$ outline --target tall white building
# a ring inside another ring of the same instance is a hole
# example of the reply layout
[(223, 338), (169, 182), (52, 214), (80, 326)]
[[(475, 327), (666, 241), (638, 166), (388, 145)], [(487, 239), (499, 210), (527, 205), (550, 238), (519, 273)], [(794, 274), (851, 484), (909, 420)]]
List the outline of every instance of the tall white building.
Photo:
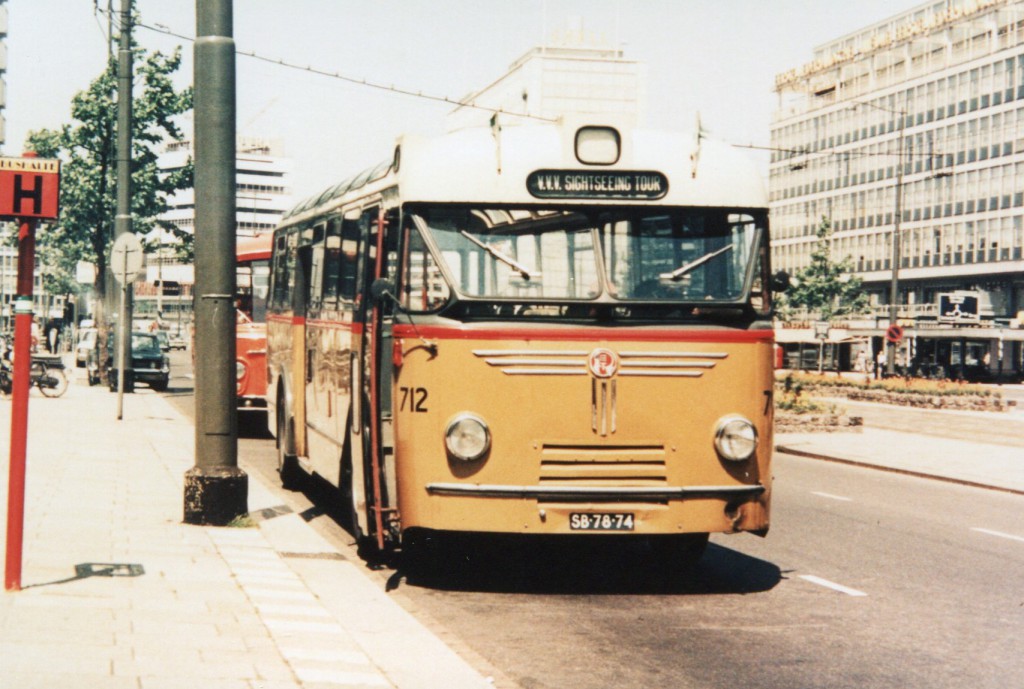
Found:
[[(282, 216), (293, 203), (288, 177), (291, 169), (291, 161), (282, 156), (280, 143), (269, 139), (252, 137), (238, 137), (236, 151), (236, 232), (238, 236), (249, 236), (272, 231)], [(195, 191), (190, 188), (177, 193), (168, 200), (169, 211), (161, 218), (188, 232), (193, 232), (195, 223)], [(160, 157), (159, 165), (162, 170), (171, 170), (183, 167), (194, 155), (192, 139), (172, 143)]]
[[(280, 143), (270, 139), (254, 137), (238, 137), (236, 151), (236, 236), (243, 237), (272, 232), (283, 214), (293, 206), (293, 200), (288, 178), (291, 170), (291, 161), (282, 155)], [(135, 285), (136, 315), (140, 317), (154, 316), (159, 312), (172, 321), (183, 311), (191, 311), (191, 288), (194, 283), (194, 266), (177, 261), (173, 247), (174, 237), (157, 230), (157, 237), (149, 237), (150, 242), (160, 242), (161, 248), (147, 256), (145, 281)], [(168, 198), (168, 211), (160, 218), (175, 225), (179, 229), (192, 234), (195, 230), (195, 191), (190, 187)], [(193, 140), (187, 139), (180, 142), (171, 142), (158, 161), (163, 171), (179, 169), (194, 157)], [(157, 283), (163, 283), (162, 292)]]
[(1024, 0), (932, 0), (917, 7), (815, 48), (812, 61), (775, 77), (779, 106), (771, 126), (772, 156), (770, 176), (774, 266), (792, 272), (807, 265), (816, 240), (815, 233), (823, 217), (832, 220), (832, 256), (853, 258), (855, 272), (863, 279), (880, 316), (886, 314), (893, 277), (894, 232), (898, 230), (898, 317), (943, 324), (942, 295), (972, 295), (979, 305), (975, 324), (1014, 326), (1024, 306)]
[[(462, 98), (460, 102), (501, 111), (500, 123), (511, 123), (523, 115), (553, 119), (565, 114), (612, 114), (623, 117), (633, 125), (644, 125), (646, 101), (646, 66), (635, 60), (627, 59), (621, 49), (599, 34), (589, 33), (579, 26), (555, 32), (545, 45), (534, 47), (510, 65), (508, 71), (483, 88)], [(449, 128), (453, 130), (487, 123), (494, 114), (490, 111), (461, 105), (449, 115)]]

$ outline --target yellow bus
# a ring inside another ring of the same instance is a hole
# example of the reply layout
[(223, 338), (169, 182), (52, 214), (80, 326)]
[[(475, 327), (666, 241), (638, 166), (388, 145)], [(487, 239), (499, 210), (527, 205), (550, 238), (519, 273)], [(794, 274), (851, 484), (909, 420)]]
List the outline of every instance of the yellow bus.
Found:
[(461, 130), (435, 137), (402, 137), (389, 160), (323, 191), (290, 211), (275, 231), (268, 324), (268, 421), (278, 447), (282, 481), (315, 472), (338, 487), (360, 541), (384, 548), (446, 532), (643, 537), (699, 554), (711, 532), (768, 532), (771, 488), (773, 345), (767, 199), (756, 167), (734, 148), (699, 135), (649, 131), (567, 118), (556, 123)]

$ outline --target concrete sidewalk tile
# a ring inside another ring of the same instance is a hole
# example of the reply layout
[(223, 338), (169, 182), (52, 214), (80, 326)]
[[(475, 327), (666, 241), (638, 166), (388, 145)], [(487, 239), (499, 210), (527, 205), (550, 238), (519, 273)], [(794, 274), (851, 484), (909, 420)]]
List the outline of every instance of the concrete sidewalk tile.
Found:
[(197, 651), (192, 650), (192, 654), (180, 654), (173, 652), (180, 649), (169, 648), (164, 653), (144, 656), (130, 660), (119, 660), (113, 662), (113, 675), (120, 676), (144, 678), (148, 677), (186, 679), (191, 680), (193, 687), (197, 687), (209, 680), (227, 680), (234, 681), (258, 679), (259, 675), (253, 663), (224, 661), (205, 662), (200, 659)]
[[(46, 674), (59, 674), (110, 675), (114, 663), (124, 661), (123, 656), (114, 657), (111, 634), (108, 641), (86, 646), (65, 643), (59, 645), (31, 643), (3, 645), (3, 675), (19, 673), (42, 672)], [(19, 628), (18, 634), (26, 638), (39, 638), (44, 636), (33, 631)]]
[[(135, 652), (155, 652), (169, 648), (195, 648), (197, 644), (197, 639), (188, 637), (171, 635), (164, 633), (153, 633), (130, 632), (115, 634), (115, 644), (120, 647), (128, 648)], [(240, 636), (214, 636), (201, 639), (202, 648), (211, 651), (248, 651), (252, 649), (246, 644), (247, 638)]]
[(107, 674), (93, 674), (48, 672), (44, 673), (35, 670), (26, 672), (11, 672), (3, 671), (0, 677), (4, 683), (0, 687), (15, 689), (138, 689), (139, 685), (135, 678), (125, 677), (118, 677)]
[[(200, 684), (192, 677), (176, 677), (172, 676), (166, 677), (149, 676), (139, 678), (139, 689), (256, 689), (261, 687), (260, 680), (228, 679), (204, 678)], [(300, 686), (295, 689), (305, 689)]]
[[(247, 689), (316, 689), (311, 687), (300, 684), (296, 678), (292, 680), (257, 680), (250, 683)], [(336, 686), (330, 689), (338, 689)]]
[(292, 605), (276, 603), (261, 602), (256, 604), (256, 608), (261, 616), (273, 617), (286, 619), (297, 618), (295, 619), (310, 618), (331, 618), (330, 613), (320, 605), (308, 604), (298, 604)]
[(392, 686), (390, 682), (377, 673), (355, 672), (342, 669), (300, 666), (295, 668), (295, 672), (299, 679), (305, 684), (309, 683), (331, 685), (338, 685), (346, 687), (387, 687)]
[(156, 617), (134, 618), (130, 630), (122, 630), (141, 635), (164, 634), (168, 636), (183, 636), (201, 644), (201, 639), (215, 638), (220, 635), (218, 630), (216, 621), (212, 620), (204, 622), (184, 621), (173, 622)]

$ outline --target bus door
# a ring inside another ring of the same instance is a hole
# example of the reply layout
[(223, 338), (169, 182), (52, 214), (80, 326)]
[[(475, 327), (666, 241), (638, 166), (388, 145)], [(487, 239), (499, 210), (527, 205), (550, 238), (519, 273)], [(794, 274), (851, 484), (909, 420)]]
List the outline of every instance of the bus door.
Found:
[(310, 246), (300, 253), (300, 259), (309, 278), (307, 288), (303, 367), (305, 372), (304, 383), (305, 440), (308, 460), (313, 469), (330, 482), (337, 485), (339, 480), (339, 462), (342, 434), (336, 429), (335, 401), (333, 397), (329, 365), (333, 315), (325, 309), (325, 237), (326, 223), (321, 223), (312, 228)]
[[(364, 491), (368, 531), (363, 532), (374, 537), (379, 548), (383, 548), (389, 536), (388, 527), (395, 513), (395, 496), (392, 418), (392, 388), (393, 366), (391, 357), (392, 327), (392, 305), (386, 300), (375, 300), (369, 295), (373, 281), (382, 277), (393, 277), (396, 253), (394, 243), (397, 233), (397, 212), (374, 207), (364, 211), (360, 219), (367, 250), (360, 253), (365, 264), (361, 266), (359, 292), (363, 301), (356, 311), (364, 336), (358, 351), (359, 382), (353, 381), (353, 410), (361, 405), (360, 423), (353, 425), (353, 433), (359, 435), (362, 452), (362, 477), (358, 476), (359, 470), (353, 466), (353, 493), (361, 487)], [(362, 405), (356, 402), (357, 395), (362, 396)]]
[(295, 279), (292, 294), (292, 334), (291, 349), (292, 355), (291, 368), (292, 411), (294, 452), (298, 457), (305, 457), (308, 453), (306, 439), (306, 396), (304, 392), (308, 378), (307, 367), (308, 359), (306, 325), (312, 265), (312, 247), (300, 241), (296, 254)]

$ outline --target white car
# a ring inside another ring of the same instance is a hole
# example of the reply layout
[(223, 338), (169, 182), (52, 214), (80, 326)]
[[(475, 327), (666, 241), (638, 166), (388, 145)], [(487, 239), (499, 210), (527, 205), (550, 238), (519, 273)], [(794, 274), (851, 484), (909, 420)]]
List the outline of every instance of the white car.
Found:
[(78, 340), (75, 347), (75, 358), (77, 367), (84, 367), (88, 360), (91, 352), (95, 350), (97, 339), (97, 330), (94, 328), (84, 328), (79, 331)]

